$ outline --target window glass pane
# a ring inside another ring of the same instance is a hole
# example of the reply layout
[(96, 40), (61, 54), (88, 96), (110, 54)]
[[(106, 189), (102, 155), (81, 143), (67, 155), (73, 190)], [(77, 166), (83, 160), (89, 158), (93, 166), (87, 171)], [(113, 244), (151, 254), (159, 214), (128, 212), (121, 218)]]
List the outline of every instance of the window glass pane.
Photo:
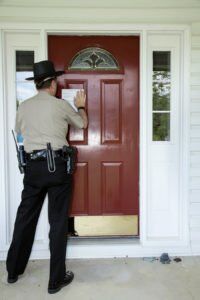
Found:
[(69, 70), (78, 70), (82, 71), (89, 70), (119, 70), (119, 65), (116, 59), (111, 53), (104, 49), (96, 47), (92, 47), (81, 50), (77, 53), (72, 59), (68, 67)]
[(34, 82), (16, 82), (16, 87), (17, 103), (17, 109), (19, 104), (28, 98), (32, 97), (36, 92), (35, 86)]
[(23, 51), (19, 50), (21, 51), (16, 51), (16, 71), (19, 72), (27, 71), (31, 71), (33, 70), (34, 58), (34, 51)]
[(153, 113), (153, 140), (156, 141), (169, 141), (170, 139), (170, 113)]
[(17, 134), (17, 142), (19, 143), (23, 143), (23, 138), (21, 134)]
[(33, 76), (33, 72), (31, 71), (17, 71), (16, 74), (16, 81), (26, 81), (25, 78), (32, 77)]
[(171, 84), (171, 76), (170, 55), (170, 51), (153, 51), (153, 110), (170, 110), (170, 104)]
[(36, 92), (35, 86), (33, 81), (26, 81), (25, 78), (33, 76), (34, 53), (34, 51), (21, 51), (17, 50), (16, 53), (16, 94), (17, 98), (16, 100), (16, 104), (17, 110), (20, 103), (30, 97), (37, 93)]

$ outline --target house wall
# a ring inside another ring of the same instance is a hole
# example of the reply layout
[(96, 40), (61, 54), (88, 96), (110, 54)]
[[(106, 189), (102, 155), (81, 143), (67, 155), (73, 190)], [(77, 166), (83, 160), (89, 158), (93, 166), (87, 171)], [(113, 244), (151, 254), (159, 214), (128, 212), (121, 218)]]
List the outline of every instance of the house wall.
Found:
[[(188, 223), (184, 225), (187, 232), (189, 229), (189, 245), (185, 239), (184, 246), (170, 240), (167, 246), (163, 243), (162, 238), (153, 244), (143, 240), (141, 245), (125, 241), (105, 242), (103, 247), (101, 243), (90, 242), (82, 243), (75, 242), (71, 244), (68, 253), (69, 257), (99, 257), (133, 255), (131, 256), (154, 255), (166, 250), (174, 254), (200, 254), (200, 248), (200, 21), (200, 2), (196, 0), (178, 0), (174, 1), (150, 0), (142, 0), (138, 1), (126, 0), (122, 2), (115, 0), (90, 1), (86, 0), (83, 8), (81, 0), (73, 1), (58, 0), (55, 7), (55, 1), (47, 0), (40, 1), (10, 0), (1, 0), (0, 5), (0, 30), (1, 46), (4, 43), (4, 31), (37, 31), (40, 36), (40, 59), (44, 59), (46, 54), (45, 37), (47, 29), (57, 32), (77, 32), (80, 28), (87, 33), (102, 31), (109, 33), (111, 29), (121, 28), (121, 32), (131, 33), (135, 31), (143, 33), (142, 44), (147, 42), (147, 32), (150, 28), (167, 32), (178, 29), (178, 25), (191, 28), (191, 41), (188, 32), (187, 47), (191, 50), (190, 67), (190, 73), (186, 77), (190, 82), (190, 101), (189, 106), (180, 107), (186, 110), (183, 112), (186, 135), (188, 124), (190, 128), (189, 135), (185, 138), (189, 143), (183, 143), (185, 153), (184, 158), (188, 161), (182, 171), (187, 173), (183, 193), (185, 198), (179, 198), (189, 210), (185, 211), (190, 217), (185, 216)], [(0, 257), (5, 258), (7, 248), (6, 241), (6, 235), (9, 231), (5, 224), (9, 224), (6, 220), (8, 203), (2, 201), (0, 206), (1, 210), (0, 223), (0, 245), (0, 251), (4, 252)], [(0, 155), (2, 170), (0, 174), (0, 185), (2, 200), (6, 199), (9, 187), (5, 186), (6, 166), (4, 158), (6, 156), (4, 144), (0, 149)], [(0, 50), (0, 78), (6, 75), (4, 60), (3, 45)], [(42, 254), (38, 247), (32, 257), (46, 258), (48, 254), (48, 241), (45, 236), (46, 249)], [(6, 99), (6, 90), (3, 81), (0, 81), (0, 93), (1, 99)], [(0, 141), (6, 140), (4, 127), (0, 125)], [(143, 44), (142, 61), (143, 68), (146, 63), (145, 44)], [(5, 117), (5, 112), (0, 106), (0, 123)], [(141, 230), (142, 238), (148, 225), (147, 222)], [(146, 89), (144, 72), (141, 77), (144, 81), (142, 87)], [(140, 207), (145, 215), (145, 205), (141, 202)], [(145, 191), (141, 190), (141, 197), (145, 197)], [(144, 110), (146, 109), (145, 102), (142, 103)], [(145, 159), (147, 154), (144, 150), (143, 155)], [(143, 89), (143, 101), (146, 96)], [(183, 56), (187, 61), (188, 55)], [(186, 168), (189, 162), (189, 170)], [(147, 166), (143, 165), (142, 170)], [(141, 129), (145, 132), (146, 128)]]

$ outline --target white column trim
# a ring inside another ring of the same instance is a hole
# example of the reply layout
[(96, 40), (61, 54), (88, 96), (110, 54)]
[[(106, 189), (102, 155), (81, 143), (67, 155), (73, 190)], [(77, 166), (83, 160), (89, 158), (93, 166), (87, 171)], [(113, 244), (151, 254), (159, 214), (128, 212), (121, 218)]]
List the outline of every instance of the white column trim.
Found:
[(181, 184), (182, 189), (180, 189), (180, 197), (183, 201), (183, 211), (182, 215), (183, 221), (182, 219), (183, 225), (183, 241), (186, 245), (188, 242), (192, 252), (192, 248), (190, 234), (190, 212), (189, 189), (190, 165), (190, 129), (191, 119), (190, 113), (191, 109), (190, 108), (191, 104), (190, 97), (190, 92), (191, 84), (190, 86), (191, 62), (191, 31), (188, 27), (184, 32), (182, 43), (183, 54), (182, 58), (183, 72), (182, 80), (183, 84), (182, 85), (183, 87), (180, 92), (182, 101), (181, 112), (181, 121), (182, 125), (181, 127), (182, 131), (181, 134), (181, 142), (180, 146), (181, 152), (181, 159), (180, 157), (182, 163), (180, 167), (180, 174), (181, 174), (180, 178)]
[(147, 224), (146, 220), (147, 212), (145, 202), (147, 198), (147, 167), (146, 169), (147, 163), (147, 125), (145, 121), (147, 118), (147, 105), (146, 101), (147, 97), (147, 78), (146, 73), (142, 71), (146, 68), (147, 62), (147, 31), (143, 30), (140, 36), (140, 94), (140, 103), (139, 107), (140, 115), (139, 120), (140, 118), (139, 135), (140, 133), (139, 144), (139, 157), (140, 161), (139, 166), (139, 206), (139, 222), (140, 240), (142, 245), (144, 244), (146, 239), (145, 236), (146, 228)]
[(5, 107), (6, 103), (5, 102), (6, 98), (5, 91), (5, 65), (3, 57), (4, 57), (4, 47), (3, 49), (4, 41), (4, 34), (3, 30), (0, 30), (0, 39), (1, 41), (0, 46), (1, 44), (0, 51), (0, 78), (4, 79), (0, 81), (0, 142), (1, 140), (0, 155), (1, 164), (0, 173), (0, 189), (1, 193), (0, 210), (0, 237), (1, 235), (0, 242), (0, 250), (4, 250), (6, 249), (7, 239), (7, 235), (8, 231), (7, 224), (8, 215), (7, 210), (8, 202), (7, 204), (8, 188), (6, 179), (7, 177), (6, 150), (5, 144), (6, 136), (5, 138), (6, 124), (6, 111)]

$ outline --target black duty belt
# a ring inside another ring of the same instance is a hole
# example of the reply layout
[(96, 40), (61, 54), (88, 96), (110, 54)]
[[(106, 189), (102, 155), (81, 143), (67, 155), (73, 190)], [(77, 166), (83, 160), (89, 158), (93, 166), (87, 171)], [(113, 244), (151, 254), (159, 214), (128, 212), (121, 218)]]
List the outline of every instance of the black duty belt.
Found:
[(62, 149), (54, 150), (51, 148), (51, 144), (47, 142), (47, 149), (35, 150), (30, 153), (23, 151), (23, 156), (25, 161), (24, 166), (23, 164), (25, 170), (26, 166), (26, 162), (29, 161), (47, 161), (47, 164), (49, 172), (55, 172), (56, 168), (56, 166), (54, 158), (61, 157), (66, 163), (66, 170), (67, 174), (72, 174), (75, 170), (77, 158), (77, 148), (73, 146), (70, 146), (64, 145)]
[[(43, 160), (47, 160), (47, 151), (46, 149), (43, 149), (39, 150), (35, 150), (30, 153), (26, 153), (26, 160), (28, 161), (32, 160), (34, 161)], [(60, 150), (53, 150), (53, 152), (54, 158), (59, 157), (63, 157), (63, 153), (62, 149), (58, 149)]]

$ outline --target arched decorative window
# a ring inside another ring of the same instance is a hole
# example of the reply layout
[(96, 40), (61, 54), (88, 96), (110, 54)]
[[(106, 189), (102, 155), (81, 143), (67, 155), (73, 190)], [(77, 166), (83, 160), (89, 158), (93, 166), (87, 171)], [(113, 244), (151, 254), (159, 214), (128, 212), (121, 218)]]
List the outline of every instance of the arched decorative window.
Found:
[(68, 67), (69, 70), (83, 70), (81, 71), (90, 70), (120, 70), (119, 65), (117, 61), (113, 55), (111, 53), (104, 49), (96, 47), (89, 47), (91, 48), (86, 48), (78, 52), (73, 58), (70, 63)]

